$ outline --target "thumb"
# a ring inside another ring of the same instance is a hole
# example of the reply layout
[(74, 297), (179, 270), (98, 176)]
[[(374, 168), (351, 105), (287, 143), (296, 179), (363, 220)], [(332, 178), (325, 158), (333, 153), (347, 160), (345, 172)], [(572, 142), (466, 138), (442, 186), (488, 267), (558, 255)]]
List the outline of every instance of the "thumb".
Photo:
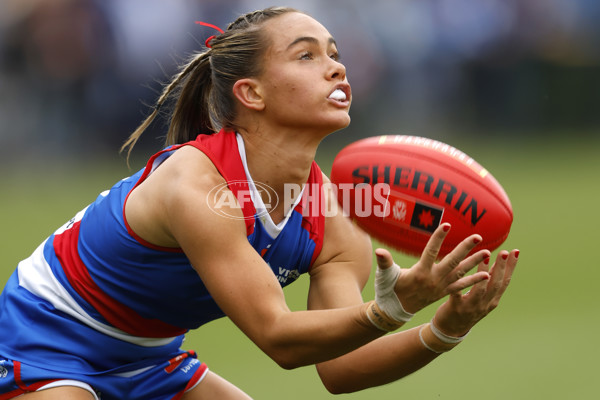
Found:
[(382, 248), (379, 248), (375, 250), (377, 261), (377, 263), (379, 268), (384, 270), (390, 268), (394, 263), (391, 253), (387, 250)]
[(375, 273), (375, 300), (383, 312), (397, 321), (407, 321), (411, 318), (413, 314), (405, 310), (402, 305), (395, 290), (396, 285), (402, 272), (401, 267), (394, 263), (391, 253), (385, 249), (379, 248), (375, 250), (378, 267)]

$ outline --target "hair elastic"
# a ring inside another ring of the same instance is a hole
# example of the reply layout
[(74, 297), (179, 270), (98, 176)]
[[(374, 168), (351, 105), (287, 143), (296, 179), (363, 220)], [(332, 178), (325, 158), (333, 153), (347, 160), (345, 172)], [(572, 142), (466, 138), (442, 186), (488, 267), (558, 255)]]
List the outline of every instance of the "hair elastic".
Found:
[[(200, 21), (195, 21), (195, 23), (204, 26), (212, 28), (218, 31), (222, 34), (225, 32), (222, 29), (215, 25), (208, 23)], [(208, 37), (205, 42), (205, 46), (209, 48), (212, 48), (210, 41), (216, 38), (216, 35), (211, 35), (213, 36)]]

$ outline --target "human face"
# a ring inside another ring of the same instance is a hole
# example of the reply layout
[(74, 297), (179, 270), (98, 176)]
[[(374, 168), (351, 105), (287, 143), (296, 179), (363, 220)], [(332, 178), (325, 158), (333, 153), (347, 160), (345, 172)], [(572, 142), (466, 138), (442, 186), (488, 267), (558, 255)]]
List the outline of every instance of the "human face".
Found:
[(265, 114), (271, 121), (289, 128), (315, 129), (326, 134), (345, 127), (350, 123), (349, 110), (351, 102), (351, 89), (347, 80), (345, 66), (340, 63), (336, 43), (330, 33), (318, 22), (305, 14), (292, 12), (282, 15), (266, 22), (264, 27), (271, 43), (265, 57), (262, 72), (259, 78), (265, 103)]

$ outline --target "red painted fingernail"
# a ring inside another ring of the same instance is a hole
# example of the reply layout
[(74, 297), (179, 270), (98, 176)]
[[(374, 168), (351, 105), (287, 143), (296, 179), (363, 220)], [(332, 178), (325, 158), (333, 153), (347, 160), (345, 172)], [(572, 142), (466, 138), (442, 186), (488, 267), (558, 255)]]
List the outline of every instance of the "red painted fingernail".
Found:
[(502, 254), (501, 256), (503, 260), (507, 260), (508, 258), (508, 254)]
[(516, 250), (514, 254), (515, 258), (518, 258), (520, 254), (520, 251), (518, 250)]
[(476, 237), (473, 239), (473, 243), (476, 244), (480, 243), (481, 242), (481, 238), (480, 237)]
[(443, 231), (446, 232), (448, 232), (450, 230), (450, 226), (449, 224), (445, 224), (443, 227)]
[(484, 262), (485, 265), (489, 265), (490, 259), (489, 255), (488, 257), (484, 258), (483, 262)]

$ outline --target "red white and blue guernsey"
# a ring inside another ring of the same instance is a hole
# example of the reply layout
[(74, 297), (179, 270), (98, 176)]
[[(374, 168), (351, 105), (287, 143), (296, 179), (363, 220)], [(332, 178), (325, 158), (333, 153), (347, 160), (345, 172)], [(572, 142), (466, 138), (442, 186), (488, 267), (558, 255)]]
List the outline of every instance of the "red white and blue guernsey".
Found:
[[(270, 266), (283, 287), (308, 271), (321, 250), (324, 230), (324, 218), (319, 212), (312, 216), (303, 209), (307, 206), (305, 199), (321, 195), (322, 177), (319, 167), (313, 162), (308, 180), (292, 211), (276, 226), (266, 212), (247, 169), (243, 139), (235, 132), (221, 131), (212, 135), (199, 135), (196, 140), (167, 148), (152, 157), (144, 169), (114, 185), (41, 244), (30, 257), (20, 263), (0, 296), (0, 367), (7, 371), (8, 363), (14, 363), (15, 394), (60, 379), (72, 379), (85, 382), (103, 393), (102, 398), (164, 398), (157, 395), (109, 393), (128, 385), (113, 382), (112, 378), (146, 376), (149, 369), (175, 364), (182, 371), (178, 391), (198, 382), (206, 372), (206, 366), (196, 360), (193, 352), (185, 352), (180, 349), (185, 332), (224, 316), (181, 249), (156, 247), (137, 236), (128, 225), (124, 215), (124, 206), (130, 192), (182, 146), (193, 146), (208, 156), (223, 177), (239, 200), (243, 191), (251, 190), (253, 201), (241, 201), (249, 242)], [(0, 399), (2, 399), (2, 383), (0, 378)], [(25, 376), (26, 368), (30, 368), (29, 377)]]

